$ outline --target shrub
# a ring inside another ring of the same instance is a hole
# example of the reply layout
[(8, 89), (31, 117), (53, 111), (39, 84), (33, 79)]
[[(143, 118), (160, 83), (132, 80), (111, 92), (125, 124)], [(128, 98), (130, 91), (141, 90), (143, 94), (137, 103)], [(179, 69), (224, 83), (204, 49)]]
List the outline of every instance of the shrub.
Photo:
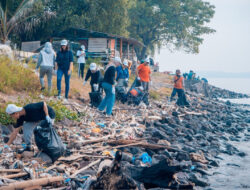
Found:
[(4, 93), (10, 93), (13, 91), (32, 91), (32, 92), (36, 91), (39, 87), (39, 81), (37, 76), (33, 73), (31, 69), (27, 68), (24, 67), (24, 65), (18, 62), (11, 62), (11, 60), (5, 57), (0, 57), (0, 91)]

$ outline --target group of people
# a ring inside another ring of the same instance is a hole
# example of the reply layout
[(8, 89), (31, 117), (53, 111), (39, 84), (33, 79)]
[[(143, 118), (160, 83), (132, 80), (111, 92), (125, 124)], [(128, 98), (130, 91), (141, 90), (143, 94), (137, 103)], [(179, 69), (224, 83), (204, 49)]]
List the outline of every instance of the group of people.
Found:
[[(126, 90), (128, 86), (129, 76), (130, 71), (129, 70), (129, 65), (127, 60), (121, 61), (120, 57), (115, 57), (109, 61), (105, 68), (104, 73), (104, 77), (98, 85), (102, 87), (105, 93), (105, 96), (99, 105), (98, 110), (102, 112), (106, 109), (106, 113), (108, 116), (112, 115), (112, 110), (115, 103), (116, 97), (122, 101), (123, 103), (127, 101), (132, 102), (127, 100), (132, 98), (138, 102), (138, 98), (143, 94), (148, 93), (149, 85), (150, 80), (151, 82), (151, 72), (148, 60), (145, 61), (137, 67), (136, 75), (137, 75), (136, 80), (132, 86), (129, 91)], [(133, 100), (132, 103), (136, 103)]]
[(52, 86), (52, 77), (54, 72), (57, 76), (57, 84), (58, 98), (60, 99), (62, 98), (61, 93), (61, 84), (62, 78), (64, 75), (65, 81), (65, 99), (68, 99), (68, 97), (70, 86), (70, 79), (73, 69), (73, 55), (72, 51), (69, 50), (69, 48), (67, 40), (62, 40), (60, 46), (61, 44), (60, 50), (55, 54), (51, 43), (50, 42), (46, 42), (44, 47), (41, 51), (38, 58), (38, 62), (36, 68), (37, 72), (40, 67), (40, 78), (41, 90), (45, 90), (44, 77), (46, 74), (48, 81), (48, 88), (49, 92), (51, 92)]
[[(130, 75), (129, 64), (127, 60), (121, 61), (120, 57), (113, 57), (105, 67), (104, 74), (103, 76), (96, 63), (91, 63), (84, 80), (83, 85), (85, 85), (90, 78), (91, 93), (97, 92), (101, 94), (103, 90), (106, 94), (96, 108), (101, 112), (106, 111), (106, 115), (108, 116), (112, 115), (113, 107), (115, 103), (116, 95), (120, 92), (122, 88), (127, 88)], [(23, 127), (24, 140), (26, 144), (24, 151), (31, 151), (33, 131), (40, 121), (45, 120), (50, 124), (54, 124), (55, 114), (53, 109), (44, 102), (35, 103), (29, 104), (23, 107), (19, 107), (13, 104), (9, 104), (6, 109), (6, 113), (8, 114), (17, 121), (13, 131), (10, 136), (9, 140), (4, 148), (9, 149), (10, 144), (13, 142), (22, 127)], [(70, 77), (73, 69), (73, 54), (69, 49), (68, 44), (66, 40), (62, 40), (60, 51), (59, 50), (55, 56), (55, 53), (50, 42), (46, 42), (44, 49), (40, 52), (37, 69), (40, 67), (40, 81), (43, 90), (44, 88), (44, 76), (48, 75), (48, 87), (50, 91), (52, 86), (51, 80), (54, 71), (57, 71), (57, 83), (58, 97), (61, 93), (61, 83), (62, 77), (64, 74), (66, 87), (65, 94), (65, 98), (68, 98)], [(149, 66), (150, 60), (145, 58), (136, 69), (136, 78), (129, 90), (126, 90), (126, 94), (127, 102), (137, 105), (148, 95), (149, 87), (150, 83), (152, 83), (151, 78), (151, 70)], [(172, 101), (177, 92), (178, 98), (177, 104), (180, 105), (188, 106), (189, 104), (186, 99), (184, 91), (184, 78), (181, 74), (180, 70), (176, 70), (176, 74), (174, 77), (174, 88), (170, 99)], [(77, 52), (79, 67), (79, 76), (83, 78), (85, 59), (85, 47), (81, 45), (81, 49)]]

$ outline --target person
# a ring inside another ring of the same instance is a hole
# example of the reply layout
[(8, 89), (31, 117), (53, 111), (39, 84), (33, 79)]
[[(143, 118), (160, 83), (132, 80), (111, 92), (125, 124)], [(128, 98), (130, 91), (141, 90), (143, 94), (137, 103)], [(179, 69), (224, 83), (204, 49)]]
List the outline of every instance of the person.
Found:
[(47, 76), (48, 86), (48, 91), (51, 92), (52, 86), (52, 81), (53, 71), (55, 68), (55, 53), (53, 49), (52, 45), (50, 42), (46, 42), (44, 47), (41, 51), (38, 58), (38, 62), (36, 68), (36, 72), (40, 67), (40, 78), (41, 90), (43, 90), (45, 89), (44, 78), (45, 74)]
[(83, 83), (84, 86), (87, 82), (89, 78), (91, 78), (90, 82), (91, 88), (91, 92), (100, 91), (101, 91), (101, 84), (103, 77), (100, 71), (97, 67), (96, 63), (91, 63), (86, 75), (85, 80)]
[(116, 67), (120, 65), (121, 64), (121, 60), (119, 57), (115, 57), (113, 60), (108, 63), (105, 70), (104, 77), (103, 81), (102, 86), (105, 92), (105, 96), (98, 108), (100, 112), (101, 111), (104, 111), (105, 107), (106, 109), (106, 113), (108, 116), (112, 115), (112, 111), (115, 101), (115, 83)]
[(126, 87), (128, 86), (129, 74), (128, 65), (128, 61), (126, 60), (124, 60), (122, 65), (120, 65), (117, 67), (116, 68), (117, 75), (116, 80), (118, 84), (116, 85), (119, 86), (123, 86), (121, 87), (126, 86)]
[(140, 81), (140, 82), (143, 87), (145, 92), (148, 92), (149, 88), (149, 83), (151, 83), (151, 71), (149, 65), (150, 60), (147, 58), (144, 62), (144, 63), (138, 66), (136, 72), (137, 80)]
[(73, 54), (69, 49), (68, 43), (67, 40), (62, 40), (61, 42), (61, 46), (60, 51), (57, 52), (56, 62), (57, 76), (57, 82), (58, 98), (61, 99), (61, 81), (64, 74), (65, 82), (65, 98), (67, 101), (70, 87), (70, 79), (73, 68)]
[(177, 92), (178, 96), (177, 105), (184, 106), (188, 106), (189, 104), (186, 99), (185, 93), (184, 90), (184, 78), (185, 77), (181, 76), (181, 73), (179, 69), (176, 70), (176, 75), (174, 77), (174, 86), (171, 96), (170, 101), (173, 101), (173, 99)]
[(191, 69), (187, 77), (188, 80), (192, 80), (193, 79), (193, 75), (194, 73)]
[(32, 140), (33, 132), (34, 129), (40, 121), (45, 120), (49, 123), (53, 124), (54, 122), (55, 117), (55, 113), (53, 109), (49, 106), (47, 106), (46, 102), (37, 102), (39, 103), (35, 103), (27, 104), (27, 105), (23, 107), (19, 107), (14, 104), (9, 104), (6, 109), (6, 113), (11, 116), (11, 117), (17, 121), (13, 128), (15, 128), (11, 134), (9, 140), (6, 145), (6, 147), (9, 147), (15, 139), (22, 126), (23, 128), (23, 137), (26, 144), (26, 149), (25, 147), (24, 151), (31, 151)]
[(81, 77), (83, 80), (84, 75), (85, 59), (86, 54), (85, 53), (85, 47), (83, 44), (81, 47), (77, 52), (77, 56), (78, 60), (77, 58), (78, 68), (78, 75), (79, 79)]

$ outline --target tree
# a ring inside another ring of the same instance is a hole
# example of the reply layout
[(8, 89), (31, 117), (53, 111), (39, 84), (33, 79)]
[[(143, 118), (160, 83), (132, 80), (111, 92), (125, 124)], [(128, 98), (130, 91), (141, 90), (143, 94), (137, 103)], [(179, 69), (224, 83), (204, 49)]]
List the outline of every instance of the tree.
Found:
[(12, 33), (18, 33), (24, 31), (29, 31), (33, 29), (33, 26), (37, 25), (42, 21), (49, 19), (53, 14), (53, 13), (47, 10), (43, 9), (43, 1), (39, 0), (2, 0), (0, 4), (0, 39), (2, 43), (5, 43), (8, 39), (9, 35)]
[(203, 40), (202, 35), (212, 33), (216, 31), (205, 25), (210, 22), (210, 21), (214, 14), (214, 6), (201, 0), (137, 0), (136, 5), (132, 8), (131, 8), (129, 13), (131, 22), (129, 29), (130, 35), (136, 38), (145, 44), (145, 47), (140, 50), (139, 57), (144, 58), (146, 53), (151, 53), (153, 54), (156, 47), (166, 46), (172, 50), (176, 49), (178, 50), (182, 49), (187, 52), (192, 53), (198, 53), (200, 44), (202, 44)]

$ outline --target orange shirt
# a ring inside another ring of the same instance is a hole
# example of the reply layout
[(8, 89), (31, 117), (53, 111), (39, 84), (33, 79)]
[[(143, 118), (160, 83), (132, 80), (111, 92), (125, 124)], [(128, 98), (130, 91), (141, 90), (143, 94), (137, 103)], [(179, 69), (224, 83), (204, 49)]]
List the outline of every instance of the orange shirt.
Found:
[(138, 74), (141, 80), (141, 81), (145, 82), (149, 82), (150, 81), (150, 77), (151, 71), (149, 66), (144, 66), (146, 65), (142, 64), (137, 67), (138, 70)]
[(175, 83), (174, 84), (174, 88), (179, 89), (183, 89), (183, 77), (181, 76), (178, 80), (178, 78), (176, 75), (174, 78)]

